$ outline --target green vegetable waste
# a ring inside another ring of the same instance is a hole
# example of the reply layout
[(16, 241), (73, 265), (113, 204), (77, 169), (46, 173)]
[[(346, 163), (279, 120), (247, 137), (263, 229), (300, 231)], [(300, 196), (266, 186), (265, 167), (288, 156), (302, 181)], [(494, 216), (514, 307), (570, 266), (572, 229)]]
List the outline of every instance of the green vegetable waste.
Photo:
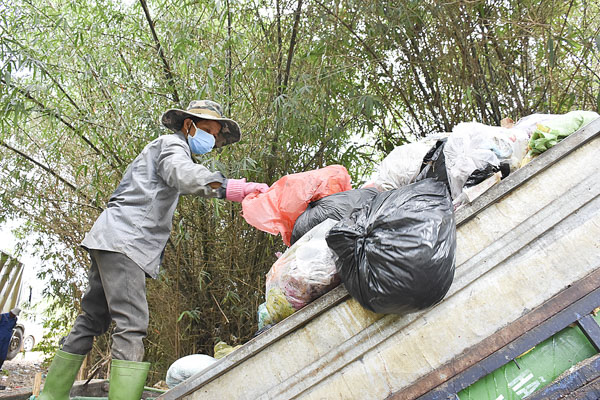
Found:
[(597, 113), (589, 111), (572, 111), (557, 119), (548, 122), (544, 124), (538, 124), (536, 130), (531, 136), (529, 144), (529, 156), (539, 155), (552, 147), (562, 140), (591, 122), (600, 117)]

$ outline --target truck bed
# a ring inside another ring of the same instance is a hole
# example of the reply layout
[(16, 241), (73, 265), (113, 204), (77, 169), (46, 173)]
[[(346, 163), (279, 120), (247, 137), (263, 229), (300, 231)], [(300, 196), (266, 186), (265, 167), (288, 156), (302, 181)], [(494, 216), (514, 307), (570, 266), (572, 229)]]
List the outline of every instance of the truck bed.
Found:
[(334, 399), (409, 399), (417, 397), (452, 377), (455, 360), (522, 319), (587, 277), (599, 275), (600, 259), (600, 118), (544, 153), (493, 187), (472, 203), (456, 211), (457, 229), (456, 275), (451, 288), (443, 301), (430, 309), (402, 316), (375, 314), (364, 309), (340, 286), (247, 343), (241, 348), (159, 397), (163, 399)]

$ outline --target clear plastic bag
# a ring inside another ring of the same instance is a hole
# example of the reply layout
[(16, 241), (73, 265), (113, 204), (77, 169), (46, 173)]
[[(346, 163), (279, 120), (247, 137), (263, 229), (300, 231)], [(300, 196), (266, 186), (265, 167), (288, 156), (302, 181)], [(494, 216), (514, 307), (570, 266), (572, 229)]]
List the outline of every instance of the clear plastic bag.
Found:
[(265, 302), (261, 304), (260, 304), (257, 311), (258, 321), (258, 329), (260, 330), (264, 328), (266, 326), (272, 323), (271, 316), (270, 316), (266, 307), (266, 302)]
[(446, 165), (452, 198), (456, 199), (462, 193), (462, 189), (468, 179), (475, 170), (484, 170), (490, 166), (498, 168), (501, 163), (508, 163), (511, 170), (517, 169), (527, 150), (528, 135), (525, 131), (515, 128), (510, 129), (499, 127), (495, 127), (473, 122), (458, 124), (449, 137), (444, 149)]
[(600, 117), (597, 113), (590, 111), (573, 111), (543, 123), (538, 123), (529, 143), (530, 155), (537, 155), (549, 149), (568, 136), (594, 120)]
[(420, 142), (415, 142), (396, 147), (384, 158), (379, 167), (377, 174), (373, 177), (372, 182), (378, 187), (384, 190), (390, 190), (399, 188), (410, 183), (419, 173), (423, 158), (431, 148), (431, 145)]
[(243, 346), (242, 345), (232, 346), (226, 343), (226, 342), (221, 341), (214, 345), (214, 358), (218, 360), (219, 359), (223, 358), (239, 348)]
[(518, 168), (521, 161), (526, 153), (530, 134), (519, 126), (514, 126), (513, 128), (509, 128), (490, 126), (474, 122), (458, 124), (453, 130), (453, 134), (457, 132), (464, 132), (473, 135), (487, 137), (487, 139), (480, 139), (497, 157), (501, 163), (509, 163), (512, 172)]
[(309, 203), (328, 195), (352, 189), (350, 177), (345, 167), (338, 165), (327, 166), (327, 167), (311, 171), (284, 176), (272, 185), (266, 193), (253, 193), (247, 196), (242, 203), (243, 216), (249, 224), (261, 230), (275, 235), (280, 233), (285, 244), (290, 247), (291, 236), (296, 219), (305, 211)]
[(273, 322), (278, 322), (285, 318), (338, 285), (340, 281), (336, 269), (332, 251), (328, 247), (324, 237), (338, 221), (327, 219), (309, 231), (293, 245), (273, 264), (266, 278), (266, 306), (270, 317)]

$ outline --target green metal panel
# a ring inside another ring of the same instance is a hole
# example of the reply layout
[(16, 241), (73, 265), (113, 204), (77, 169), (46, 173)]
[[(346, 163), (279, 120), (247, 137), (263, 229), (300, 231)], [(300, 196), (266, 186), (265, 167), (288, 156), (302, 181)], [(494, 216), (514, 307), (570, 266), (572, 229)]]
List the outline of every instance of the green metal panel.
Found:
[(23, 264), (3, 252), (0, 252), (0, 311), (4, 313), (15, 307), (18, 303), (21, 290), (22, 277), (23, 273)]
[[(512, 361), (481, 379), (457, 394), (460, 400), (519, 400), (548, 385), (565, 371), (574, 365), (596, 354), (596, 351), (578, 326), (571, 326), (561, 331), (535, 347), (530, 351), (519, 357), (516, 362)], [(600, 314), (594, 317), (600, 323)]]

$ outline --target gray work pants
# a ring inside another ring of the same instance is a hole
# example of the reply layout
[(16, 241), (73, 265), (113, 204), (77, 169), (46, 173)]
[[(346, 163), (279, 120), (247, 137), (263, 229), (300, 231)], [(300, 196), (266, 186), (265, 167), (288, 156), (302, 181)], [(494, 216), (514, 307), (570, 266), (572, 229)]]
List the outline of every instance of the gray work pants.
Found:
[(142, 361), (144, 354), (143, 338), (146, 336), (149, 318), (146, 291), (145, 273), (138, 265), (122, 253), (90, 249), (91, 265), (89, 276), (89, 286), (81, 301), (82, 312), (76, 319), (74, 326), (65, 341), (62, 350), (74, 354), (86, 354), (91, 350), (94, 337), (102, 334), (108, 330), (111, 320), (115, 321), (116, 326), (112, 335), (112, 355), (113, 359), (133, 361)]

